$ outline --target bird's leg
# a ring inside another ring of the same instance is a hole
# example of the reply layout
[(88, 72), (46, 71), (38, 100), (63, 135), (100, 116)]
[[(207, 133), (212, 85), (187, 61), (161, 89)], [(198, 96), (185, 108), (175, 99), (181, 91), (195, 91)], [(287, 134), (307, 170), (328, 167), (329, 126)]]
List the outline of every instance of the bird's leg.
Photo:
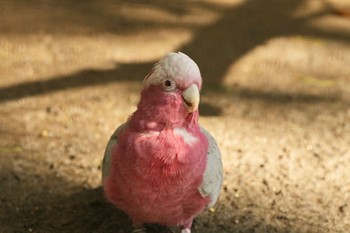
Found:
[(191, 233), (191, 228), (193, 220), (194, 219), (191, 219), (184, 224), (183, 225), (183, 230), (182, 228), (181, 233)]
[(142, 224), (133, 224), (133, 228), (134, 228), (132, 232), (133, 233), (146, 233), (146, 229), (144, 228)]

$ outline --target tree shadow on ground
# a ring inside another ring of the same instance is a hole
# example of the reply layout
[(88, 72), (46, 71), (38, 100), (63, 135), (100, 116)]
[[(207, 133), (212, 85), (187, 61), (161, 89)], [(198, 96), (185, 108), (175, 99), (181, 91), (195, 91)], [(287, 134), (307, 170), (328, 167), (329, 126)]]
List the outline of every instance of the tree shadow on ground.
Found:
[[(0, 88), (0, 103), (12, 100), (51, 93), (63, 90), (87, 87), (91, 86), (106, 85), (117, 81), (122, 82), (128, 82), (141, 83), (144, 76), (148, 73), (151, 68), (153, 63), (141, 63), (139, 64), (121, 64), (116, 68), (105, 70), (85, 70), (73, 74), (51, 78), (46, 80), (32, 81), (25, 82), (8, 87)], [(323, 95), (317, 95), (305, 93), (298, 94), (294, 94), (275, 91), (275, 92), (260, 90), (254, 90), (246, 87), (236, 86), (232, 88), (228, 88), (221, 84), (211, 83), (204, 87), (203, 95), (210, 93), (233, 95), (243, 99), (258, 99), (277, 104), (284, 104), (290, 102), (314, 103), (321, 102), (330, 102), (342, 100), (340, 94), (331, 96)], [(203, 102), (200, 106), (203, 110), (200, 112), (205, 116), (213, 115), (212, 116), (221, 115), (222, 110), (208, 103)]]
[[(85, 233), (96, 233), (100, 232), (107, 233), (127, 233), (133, 231), (132, 223), (125, 213), (117, 209), (105, 200), (102, 193), (102, 188), (92, 189), (81, 189), (83, 190), (67, 196), (50, 193), (34, 193), (17, 207), (17, 213), (7, 212), (4, 221), (14, 224), (0, 224), (5, 227), (3, 232), (17, 232), (26, 229), (30, 232), (46, 233), (44, 232), (60, 233), (64, 232)], [(282, 233), (282, 230), (267, 225), (263, 222), (258, 222), (253, 219), (264, 219), (260, 216), (248, 216), (244, 216), (246, 221), (239, 224), (229, 221), (230, 222), (220, 221), (220, 225), (213, 222), (209, 223), (203, 222), (202, 217), (197, 217), (194, 222), (193, 227), (193, 232), (209, 232), (216, 233), (227, 232), (225, 233), (233, 232), (233, 227), (235, 232), (248, 233), (254, 231), (256, 227), (267, 229), (272, 233)], [(166, 227), (155, 224), (147, 224), (145, 226), (147, 233), (172, 233), (179, 232), (179, 227)]]
[[(29, 166), (23, 160), (19, 163), (15, 162), (16, 158), (24, 156), (19, 154), (12, 154), (12, 156), (2, 155), (0, 162), (0, 180), (2, 183), (0, 197), (1, 206), (0, 211), (0, 221), (1, 231), (5, 233), (20, 232), (31, 232), (44, 233), (48, 232), (57, 233), (67, 232), (82, 233), (96, 233), (100, 232), (107, 233), (124, 233), (131, 232), (132, 228), (132, 224), (128, 216), (110, 204), (105, 200), (101, 187), (95, 188), (85, 188), (56, 176), (54, 170), (44, 167), (41, 161), (37, 161), (40, 165), (38, 169), (30, 170), (21, 168), (21, 166)], [(262, 216), (255, 216), (248, 214), (244, 218), (247, 220), (240, 224), (234, 223), (229, 217), (224, 220), (220, 219), (220, 223), (217, 224), (215, 217), (201, 216), (197, 217), (193, 226), (194, 232), (212, 232), (214, 233), (231, 232), (233, 228), (239, 232), (246, 233), (253, 231), (258, 225), (272, 233), (282, 233), (283, 231), (274, 227), (265, 225), (263, 221), (258, 222), (253, 219), (263, 219)], [(180, 230), (174, 227), (170, 228), (161, 226), (154, 224), (148, 224), (146, 227), (148, 233), (174, 233)], [(218, 203), (217, 210), (233, 211)], [(35, 162), (28, 160), (29, 164)]]
[[(24, 158), (22, 154), (2, 154), (0, 158), (0, 179), (1, 183), (0, 204), (0, 220), (1, 232), (7, 233), (18, 232), (57, 233), (67, 232), (80, 233), (126, 233), (132, 231), (132, 223), (126, 214), (109, 204), (103, 196), (101, 187), (95, 188), (85, 188), (56, 176), (55, 171), (48, 166), (43, 166), (45, 162), (28, 160), (30, 166), (23, 160), (16, 163), (16, 158)], [(265, 221), (266, 210), (241, 199), (234, 199), (234, 204), (225, 202), (224, 199), (230, 194), (224, 189), (221, 194), (223, 198), (217, 203), (215, 214), (207, 213), (196, 218), (193, 227), (193, 232), (201, 232), (222, 233), (238, 232), (242, 233), (259, 232), (281, 233), (290, 231), (290, 225), (272, 225)], [(148, 233), (172, 233), (179, 232), (179, 228), (169, 228), (149, 223), (146, 227)], [(297, 224), (309, 224), (304, 221)], [(31, 170), (25, 169), (26, 166), (32, 168)], [(31, 166), (36, 163), (36, 167)], [(78, 174), (70, 174), (74, 176)], [(324, 230), (320, 228), (320, 232)]]
[[(213, 8), (221, 14), (220, 18), (213, 23), (202, 27), (189, 26), (185, 24), (177, 26), (190, 28), (194, 34), (193, 39), (177, 49), (190, 55), (198, 63), (204, 78), (204, 82), (208, 84), (222, 84), (225, 74), (230, 66), (244, 55), (256, 47), (265, 43), (272, 38), (301, 35), (350, 43), (350, 32), (342, 31), (328, 31), (314, 27), (310, 22), (319, 17), (329, 14), (333, 11), (327, 3), (321, 10), (306, 16), (298, 17), (293, 13), (307, 4), (307, 0), (291, 0), (285, 1), (269, 0), (263, 1), (255, 0), (247, 1), (235, 6), (222, 6), (207, 3), (193, 2), (188, 6), (182, 1), (178, 1), (168, 4), (155, 0), (148, 3), (133, 1), (129, 3), (120, 0), (98, 5), (93, 1), (89, 1), (88, 4), (73, 4), (66, 2), (60, 4), (60, 8), (72, 14), (84, 8), (80, 13), (79, 20), (71, 19), (78, 25), (83, 24), (98, 33), (102, 30), (109, 33), (126, 33), (131, 30), (136, 31), (140, 29), (140, 25), (144, 28), (150, 29), (158, 27), (169, 27), (160, 22), (150, 23), (146, 20), (143, 25), (140, 21), (121, 17), (136, 28), (130, 27), (124, 23), (118, 24), (121, 16), (117, 6), (121, 4), (129, 4), (145, 8), (155, 8), (170, 12), (178, 17), (186, 13), (186, 7), (195, 8)], [(26, 82), (0, 88), (0, 102), (18, 99), (35, 95), (45, 94), (60, 90), (97, 85), (101, 85), (121, 81), (136, 81), (140, 82), (155, 61), (140, 63), (117, 64), (115, 68), (110, 70), (84, 70), (70, 75), (54, 77), (42, 81)], [(112, 28), (91, 24), (89, 18), (94, 11), (98, 13), (101, 25), (117, 25), (116, 27), (126, 28), (126, 31), (119, 31)], [(57, 21), (49, 21), (51, 28), (55, 28)], [(30, 33), (35, 33), (36, 28)], [(48, 14), (48, 18), (53, 17)], [(64, 23), (69, 25), (69, 21)]]

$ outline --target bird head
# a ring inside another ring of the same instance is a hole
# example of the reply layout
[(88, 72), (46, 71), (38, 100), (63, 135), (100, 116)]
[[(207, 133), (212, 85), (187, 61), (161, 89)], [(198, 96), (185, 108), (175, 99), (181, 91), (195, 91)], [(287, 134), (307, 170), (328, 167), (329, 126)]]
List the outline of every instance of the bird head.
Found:
[(181, 94), (182, 102), (186, 109), (189, 113), (193, 112), (197, 110), (200, 99), (199, 89), (201, 89), (202, 81), (201, 75), (198, 67), (196, 63), (190, 58), (186, 55), (180, 52), (176, 53), (169, 53), (158, 62), (154, 66), (152, 70), (145, 78), (143, 83), (146, 88), (150, 86), (156, 86), (164, 92), (164, 95), (177, 95), (179, 98)]
[(170, 121), (178, 122), (182, 119), (187, 119), (191, 116), (198, 116), (198, 107), (200, 100), (200, 91), (202, 84), (202, 78), (197, 64), (190, 58), (186, 55), (180, 52), (168, 54), (155, 64), (150, 72), (145, 78), (143, 82), (144, 87), (138, 109), (143, 109), (145, 117), (152, 118), (156, 118), (161, 121), (172, 122)]

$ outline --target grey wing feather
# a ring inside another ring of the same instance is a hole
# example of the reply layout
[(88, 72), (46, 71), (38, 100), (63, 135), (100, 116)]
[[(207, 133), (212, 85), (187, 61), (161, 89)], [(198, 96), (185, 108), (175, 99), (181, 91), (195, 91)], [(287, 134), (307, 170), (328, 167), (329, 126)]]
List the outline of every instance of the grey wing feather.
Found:
[(223, 176), (223, 169), (221, 157), (221, 153), (215, 140), (205, 129), (201, 127), (201, 131), (205, 134), (208, 140), (209, 145), (208, 150), (208, 154), (207, 163), (204, 174), (202, 183), (199, 188), (199, 192), (200, 192), (202, 196), (210, 196), (211, 201), (206, 208), (211, 208), (216, 202), (220, 192), (222, 184)]
[(111, 137), (106, 147), (103, 160), (102, 163), (102, 181), (104, 181), (104, 180), (109, 174), (111, 162), (111, 153), (114, 147), (118, 142), (118, 137), (121, 132), (126, 128), (127, 124), (126, 122), (118, 127)]

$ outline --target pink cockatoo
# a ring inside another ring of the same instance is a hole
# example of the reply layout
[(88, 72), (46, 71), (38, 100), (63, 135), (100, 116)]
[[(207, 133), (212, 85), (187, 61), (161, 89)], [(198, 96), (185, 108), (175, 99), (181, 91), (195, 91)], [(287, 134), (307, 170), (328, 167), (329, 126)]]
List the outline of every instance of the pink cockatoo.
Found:
[(198, 119), (199, 115), (198, 110), (202, 80), (199, 69), (195, 62), (185, 54), (179, 52), (168, 54), (155, 64), (150, 73), (145, 77), (140, 101), (135, 112), (129, 117), (128, 121), (120, 126), (111, 137), (106, 149), (103, 162), (103, 187), (106, 198), (118, 208), (124, 211), (131, 219), (135, 226), (141, 226), (145, 223), (155, 223), (168, 226), (182, 226), (182, 233), (190, 233), (193, 218), (204, 210), (213, 206), (218, 198), (222, 183), (222, 167), (221, 154), (215, 140), (206, 130), (199, 126)]

